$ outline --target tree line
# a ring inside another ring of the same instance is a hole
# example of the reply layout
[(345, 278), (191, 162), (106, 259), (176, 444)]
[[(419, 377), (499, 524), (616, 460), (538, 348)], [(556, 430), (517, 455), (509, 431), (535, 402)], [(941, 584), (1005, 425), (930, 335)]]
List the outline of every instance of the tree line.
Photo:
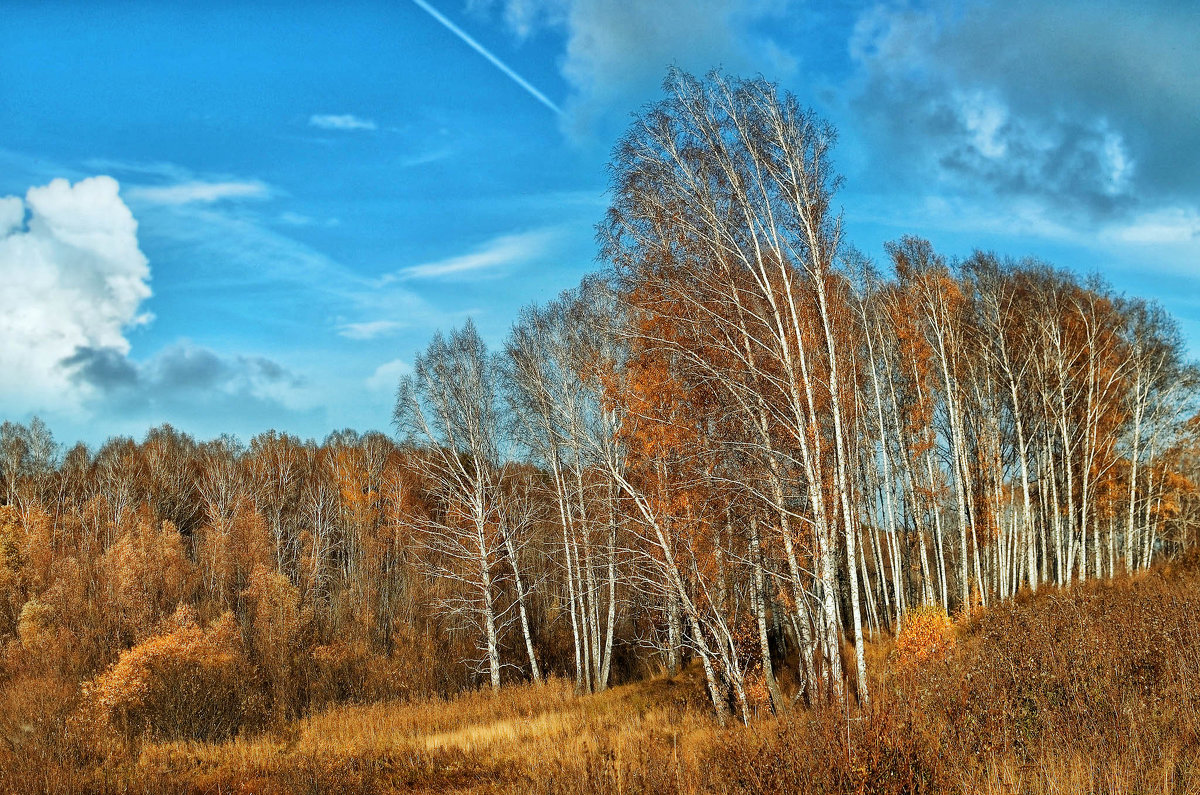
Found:
[(262, 704), (284, 716), (326, 699), (443, 693), (467, 686), (566, 674), (580, 690), (602, 690), (615, 680), (697, 663), (719, 720), (849, 697), (868, 702), (864, 636), (897, 630), (916, 607), (965, 614), (1029, 590), (1136, 571), (1191, 544), (1198, 517), (1196, 376), (1175, 321), (1157, 306), (1039, 261), (1005, 259), (984, 251), (951, 261), (922, 239), (906, 237), (886, 246), (887, 262), (873, 263), (846, 242), (836, 204), (832, 127), (766, 81), (670, 73), (663, 100), (638, 114), (611, 159), (611, 206), (598, 232), (605, 269), (550, 303), (525, 309), (499, 350), (488, 350), (472, 323), (433, 338), (398, 386), (393, 419), (397, 436), (340, 432), (319, 444), (270, 431), (242, 445), (229, 437), (201, 443), (164, 425), (141, 442), (114, 438), (94, 453), (79, 445), (62, 455), (42, 423), (0, 429), (0, 637), (8, 636), (4, 673), (49, 669), (79, 681), (107, 669), (119, 652), (170, 632), (182, 604), (198, 624), (236, 621)]

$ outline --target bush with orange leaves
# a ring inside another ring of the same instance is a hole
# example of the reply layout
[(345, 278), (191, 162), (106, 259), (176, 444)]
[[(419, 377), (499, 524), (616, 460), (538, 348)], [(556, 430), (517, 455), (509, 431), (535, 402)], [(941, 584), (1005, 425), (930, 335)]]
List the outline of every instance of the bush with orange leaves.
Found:
[(955, 648), (954, 624), (942, 608), (934, 605), (923, 605), (907, 612), (903, 617), (892, 658), (893, 664), (898, 670), (929, 662), (941, 662), (949, 659)]
[(193, 611), (181, 605), (166, 632), (151, 637), (122, 653), (113, 667), (83, 686), (83, 707), (91, 720), (131, 741), (144, 736), (156, 739), (183, 738), (210, 740), (228, 737), (258, 718), (262, 710), (254, 690), (254, 672), (244, 656), (239, 628), (232, 614), (227, 612), (205, 629), (197, 625)]

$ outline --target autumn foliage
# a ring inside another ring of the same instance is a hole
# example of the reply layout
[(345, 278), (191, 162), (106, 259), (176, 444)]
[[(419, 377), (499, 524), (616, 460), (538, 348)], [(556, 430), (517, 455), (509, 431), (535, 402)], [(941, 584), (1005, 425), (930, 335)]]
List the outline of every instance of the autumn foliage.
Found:
[(953, 654), (955, 647), (955, 627), (948, 615), (939, 606), (925, 605), (908, 611), (903, 617), (900, 630), (896, 637), (893, 655), (894, 664), (900, 669), (932, 662), (943, 662)]
[[(1187, 778), (1196, 761), (1194, 551), (1200, 518), (1200, 370), (1188, 360), (1178, 323), (1157, 306), (1039, 261), (977, 251), (959, 260), (910, 235), (885, 245), (883, 262), (871, 262), (843, 238), (832, 126), (769, 82), (669, 72), (662, 101), (643, 109), (613, 152), (611, 205), (599, 230), (605, 271), (518, 318), (503, 346), (491, 349), (473, 322), (435, 336), (397, 386), (392, 435), (339, 430), (319, 442), (274, 432), (201, 441), (164, 424), (144, 437), (62, 448), (42, 421), (0, 424), (0, 789), (35, 788), (39, 769), (57, 772), (79, 790), (169, 789), (194, 767), (196, 791), (385, 789), (400, 782), (461, 789), (494, 779), (523, 790), (804, 791), (1078, 790), (1107, 779), (1144, 785), (1158, 774)], [(340, 719), (390, 726), (379, 748), (368, 730), (333, 748)], [(216, 761), (191, 758), (187, 740), (214, 744)], [(113, 785), (89, 773), (108, 764), (124, 771)], [(636, 741), (617, 736), (623, 722), (639, 726)], [(1035, 781), (1025, 770), (1063, 766)]]
[(97, 728), (112, 730), (127, 738), (184, 738), (207, 740), (227, 738), (246, 726), (262, 707), (255, 703), (253, 674), (243, 650), (237, 622), (227, 612), (207, 627), (198, 626), (193, 612), (182, 606), (173, 616), (166, 631), (150, 637), (122, 653), (113, 667), (81, 687), (82, 712), (95, 716)]

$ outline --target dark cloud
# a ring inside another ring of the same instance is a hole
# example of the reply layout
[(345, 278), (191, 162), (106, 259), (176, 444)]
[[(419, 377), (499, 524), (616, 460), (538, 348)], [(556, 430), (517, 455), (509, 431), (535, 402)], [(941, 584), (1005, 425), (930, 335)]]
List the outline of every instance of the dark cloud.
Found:
[(166, 350), (151, 363), (153, 383), (157, 391), (167, 394), (177, 391), (188, 390), (210, 390), (218, 387), (231, 376), (231, 366), (209, 349), (189, 346), (176, 346)]
[(986, 81), (1003, 74), (1003, 89), (1017, 114), (1059, 113), (1071, 118), (1101, 119), (1122, 135), (1138, 165), (1132, 180), (1139, 190), (1165, 196), (1193, 195), (1200, 180), (1200, 161), (1194, 155), (1200, 145), (1200, 55), (1196, 45), (1200, 38), (1200, 6), (1195, 3), (1100, 1), (1046, 3), (1025, 1), (983, 5), (978, 13), (967, 13), (959, 30), (943, 42), (944, 57), (960, 65), (963, 78), (973, 81)]
[(128, 389), (137, 386), (139, 379), (138, 370), (121, 351), (111, 348), (97, 348), (81, 346), (70, 356), (61, 360), (61, 366), (67, 370), (75, 383), (90, 385), (105, 393)]
[(167, 348), (145, 363), (135, 363), (117, 349), (81, 347), (59, 364), (76, 384), (90, 388), (92, 409), (125, 418), (148, 417), (159, 423), (165, 414), (186, 418), (195, 416), (276, 418), (294, 412), (287, 405), (289, 396), (304, 385), (304, 380), (277, 362), (261, 356), (223, 357), (210, 349), (183, 343)]
[(305, 382), (303, 378), (291, 372), (275, 361), (262, 357), (238, 357), (239, 364), (248, 371), (257, 374), (263, 381), (297, 387), (303, 386)]
[(882, 5), (862, 13), (849, 49), (861, 72), (852, 112), (870, 140), (873, 166), (906, 180), (973, 193), (1025, 196), (1043, 200), (1061, 210), (1098, 221), (1172, 203), (1193, 203), (1200, 192), (1200, 130), (1196, 115), (1200, 110), (1200, 5), (1168, 2), (1129, 3), (1088, 0), (976, 2), (964, 6), (936, 1), (917, 5)]

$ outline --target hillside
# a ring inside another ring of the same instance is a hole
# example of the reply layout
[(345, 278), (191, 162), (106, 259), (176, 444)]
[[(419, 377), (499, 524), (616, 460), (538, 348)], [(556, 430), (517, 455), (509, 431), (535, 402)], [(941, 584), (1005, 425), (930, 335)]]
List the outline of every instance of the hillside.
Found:
[(1012, 604), (962, 617), (939, 637), (936, 621), (911, 620), (899, 639), (880, 638), (867, 649), (875, 701), (869, 709), (796, 709), (780, 717), (761, 716), (746, 726), (722, 729), (714, 723), (697, 665), (674, 678), (659, 677), (580, 697), (565, 680), (467, 694), (451, 700), (340, 706), (267, 732), (221, 742), (123, 742), (80, 732), (76, 700), (36, 689), (8, 689), (0, 709), (0, 788), (5, 791), (104, 792), (954, 792), (1193, 792), (1200, 783), (1200, 571), (1195, 557), (1131, 577), (1020, 597)]

